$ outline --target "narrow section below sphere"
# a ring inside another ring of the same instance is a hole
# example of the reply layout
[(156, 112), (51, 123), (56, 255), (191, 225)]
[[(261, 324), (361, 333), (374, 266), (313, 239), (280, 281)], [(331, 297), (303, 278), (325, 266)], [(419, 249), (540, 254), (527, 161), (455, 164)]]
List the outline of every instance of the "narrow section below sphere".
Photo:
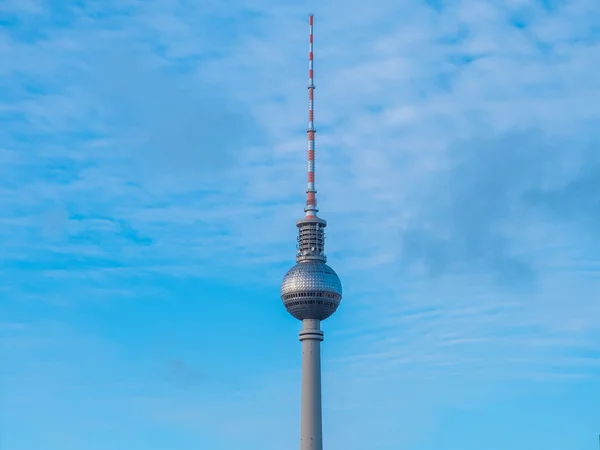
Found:
[(281, 298), (288, 312), (298, 320), (311, 319), (325, 320), (335, 312), (342, 298), (342, 287), (339, 277), (333, 269), (321, 261), (305, 261), (297, 264), (288, 271), (281, 284)]

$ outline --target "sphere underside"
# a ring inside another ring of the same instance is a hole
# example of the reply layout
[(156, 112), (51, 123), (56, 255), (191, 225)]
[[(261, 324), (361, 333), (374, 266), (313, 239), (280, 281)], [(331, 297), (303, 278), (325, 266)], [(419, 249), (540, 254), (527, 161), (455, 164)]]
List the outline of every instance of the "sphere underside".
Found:
[(281, 284), (281, 297), (285, 307), (292, 316), (300, 320), (307, 319), (315, 319), (324, 320), (335, 312), (342, 298), (342, 288), (340, 280), (335, 271), (325, 263), (318, 261), (305, 261), (297, 264), (288, 271)]

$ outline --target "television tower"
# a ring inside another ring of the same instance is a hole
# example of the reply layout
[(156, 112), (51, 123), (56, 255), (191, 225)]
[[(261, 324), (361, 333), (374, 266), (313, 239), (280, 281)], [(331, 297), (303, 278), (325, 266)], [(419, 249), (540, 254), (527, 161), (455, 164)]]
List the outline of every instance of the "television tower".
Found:
[(317, 209), (315, 182), (315, 134), (313, 105), (314, 95), (313, 68), (313, 14), (309, 18), (309, 75), (308, 94), (309, 98), (308, 145), (308, 179), (307, 198), (304, 218), (295, 222), (298, 229), (298, 241), (296, 259), (297, 264), (288, 271), (281, 284), (281, 299), (288, 312), (297, 319), (302, 321), (302, 329), (298, 335), (302, 345), (302, 381), (300, 450), (322, 450), (321, 364), (320, 351), (320, 344), (323, 339), (323, 333), (320, 328), (320, 323), (335, 312), (342, 298), (342, 288), (340, 280), (335, 271), (326, 264), (326, 258), (324, 250), (325, 238), (324, 232), (327, 222), (317, 216)]

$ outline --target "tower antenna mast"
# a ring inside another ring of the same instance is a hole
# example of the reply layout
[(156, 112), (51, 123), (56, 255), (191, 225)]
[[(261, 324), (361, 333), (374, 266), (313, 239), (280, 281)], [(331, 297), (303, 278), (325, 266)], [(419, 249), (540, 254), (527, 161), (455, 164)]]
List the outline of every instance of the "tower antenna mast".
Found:
[(315, 178), (315, 135), (316, 131), (314, 127), (314, 70), (313, 29), (314, 15), (310, 13), (309, 18), (309, 68), (308, 72), (309, 77), (308, 90), (309, 104), (308, 102), (309, 117), (307, 133), (308, 147), (308, 182), (306, 208), (305, 206), (306, 217), (315, 217), (318, 211), (316, 199)]

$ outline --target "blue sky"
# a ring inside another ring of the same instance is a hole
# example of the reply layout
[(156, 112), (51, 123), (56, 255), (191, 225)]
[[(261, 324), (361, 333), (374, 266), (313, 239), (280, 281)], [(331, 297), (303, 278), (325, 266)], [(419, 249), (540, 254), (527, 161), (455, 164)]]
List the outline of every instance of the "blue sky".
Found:
[(317, 181), (322, 216), (329, 221), (327, 247), (330, 261), (345, 285), (340, 311), (323, 325), (324, 439), (328, 450), (533, 449), (597, 449), (600, 428), (600, 281), (599, 277), (600, 197), (600, 107), (600, 4), (595, 0), (418, 1), (306, 2), (293, 7), (260, 0), (205, 1), (167, 0), (73, 1), (1, 0), (0, 5), (0, 355), (0, 443), (3, 450), (66, 449), (272, 450), (298, 447), (300, 354), (299, 324), (285, 312), (278, 295), (279, 283), (295, 257), (295, 220), (302, 217), (305, 185), (307, 98), (307, 13), (315, 12)]

